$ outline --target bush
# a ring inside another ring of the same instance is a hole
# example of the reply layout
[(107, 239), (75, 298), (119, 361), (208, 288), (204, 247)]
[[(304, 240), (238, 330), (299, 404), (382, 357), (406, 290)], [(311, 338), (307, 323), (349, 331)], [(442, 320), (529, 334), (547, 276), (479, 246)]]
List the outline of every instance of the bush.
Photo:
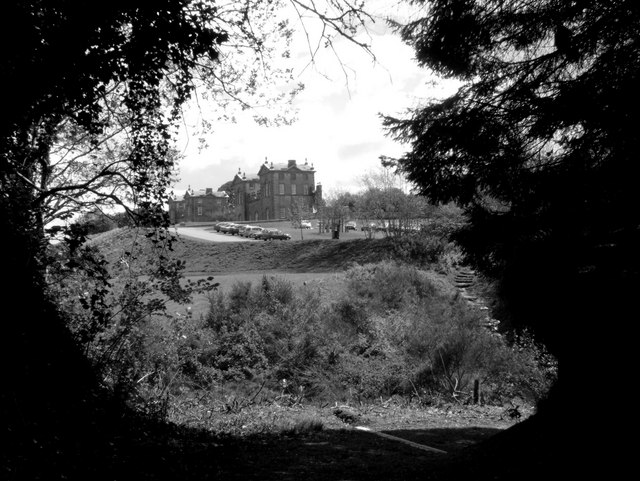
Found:
[[(280, 393), (279, 402), (296, 404), (306, 400), (365, 402), (382, 397), (424, 395), (436, 398), (466, 400), (473, 380), (481, 380), (486, 402), (501, 402), (515, 396), (536, 400), (543, 396), (555, 372), (553, 360), (524, 332), (511, 345), (482, 327), (483, 314), (473, 308), (441, 277), (411, 264), (388, 261), (351, 267), (344, 273), (344, 288), (329, 299), (323, 299), (318, 288), (307, 286), (299, 289), (278, 276), (264, 276), (258, 284), (237, 283), (227, 292), (213, 292), (209, 297), (209, 311), (200, 319), (193, 319), (188, 313), (168, 315), (151, 284), (137, 280), (145, 267), (130, 266), (126, 269), (111, 266), (121, 276), (130, 271), (136, 275), (122, 277), (109, 288), (99, 278), (88, 276), (85, 270), (105, 268), (92, 249), (75, 253), (74, 262), (85, 263), (88, 269), (57, 273), (52, 267), (51, 276), (61, 280), (56, 285), (61, 307), (69, 314), (71, 330), (81, 339), (109, 386), (151, 412), (166, 412), (168, 399), (187, 391), (214, 394), (219, 386), (232, 386), (240, 394), (244, 386), (253, 390), (259, 379), (264, 393)], [(418, 257), (430, 262), (445, 244), (426, 238), (387, 239), (406, 257)], [(220, 402), (233, 408), (240, 406), (228, 392)]]
[(444, 283), (410, 265), (387, 261), (374, 264), (368, 264), (354, 267), (346, 272), (347, 288), (346, 297), (355, 303), (365, 301), (367, 306), (367, 312), (373, 313), (407, 309), (437, 295), (438, 288), (445, 289)]
[(342, 401), (351, 402), (362, 402), (369, 401), (383, 397), (387, 398), (397, 394), (406, 394), (409, 377), (404, 359), (395, 352), (379, 352), (373, 355), (369, 350), (359, 353), (349, 352), (341, 356), (336, 372), (337, 380), (342, 388), (343, 394)]
[(389, 238), (390, 248), (393, 257), (402, 261), (416, 263), (424, 266), (437, 263), (444, 251), (447, 241), (440, 237), (419, 233), (414, 234)]

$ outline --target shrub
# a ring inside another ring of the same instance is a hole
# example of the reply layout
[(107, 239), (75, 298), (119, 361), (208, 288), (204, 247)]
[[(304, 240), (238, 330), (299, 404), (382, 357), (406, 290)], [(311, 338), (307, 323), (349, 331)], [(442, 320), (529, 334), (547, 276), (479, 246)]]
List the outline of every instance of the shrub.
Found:
[(490, 372), (484, 382), (484, 396), (487, 401), (498, 404), (503, 404), (515, 398), (519, 398), (531, 403), (536, 403), (545, 398), (552, 385), (557, 379), (557, 360), (527, 331), (515, 334), (513, 342), (506, 352), (500, 369)]
[(367, 312), (373, 313), (407, 309), (425, 300), (437, 295), (438, 289), (445, 289), (444, 283), (435, 279), (413, 266), (389, 261), (385, 261), (375, 264), (368, 264), (361, 266), (357, 266), (347, 271), (345, 275), (347, 279), (347, 290), (344, 295), (353, 302), (359, 302), (366, 301)]
[(348, 352), (341, 356), (339, 364), (336, 369), (337, 380), (341, 386), (345, 397), (342, 401), (355, 402), (371, 401), (382, 396), (387, 398), (395, 394), (404, 394), (409, 379), (404, 360), (396, 353), (387, 351), (378, 353), (374, 355), (366, 349), (363, 353)]
[(415, 263), (423, 266), (436, 263), (440, 259), (448, 242), (442, 238), (431, 235), (425, 235), (421, 233), (415, 234), (388, 238), (389, 249), (393, 258), (403, 261)]

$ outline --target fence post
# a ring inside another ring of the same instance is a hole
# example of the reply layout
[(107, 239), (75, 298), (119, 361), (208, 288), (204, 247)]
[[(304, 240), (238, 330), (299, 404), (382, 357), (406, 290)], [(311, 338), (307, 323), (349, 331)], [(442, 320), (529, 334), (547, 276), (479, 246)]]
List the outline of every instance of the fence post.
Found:
[(473, 402), (474, 404), (478, 404), (479, 400), (479, 380), (477, 379), (474, 380), (473, 393)]

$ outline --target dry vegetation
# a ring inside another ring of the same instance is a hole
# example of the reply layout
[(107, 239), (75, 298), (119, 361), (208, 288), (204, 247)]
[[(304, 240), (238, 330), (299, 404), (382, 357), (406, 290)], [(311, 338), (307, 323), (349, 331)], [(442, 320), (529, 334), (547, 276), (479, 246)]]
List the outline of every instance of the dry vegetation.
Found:
[[(171, 469), (173, 474), (184, 479), (201, 479), (212, 470), (225, 479), (448, 479), (457, 462), (472, 453), (471, 447), (516, 424), (526, 426), (536, 398), (517, 396), (507, 390), (489, 402), (470, 404), (469, 390), (460, 398), (443, 395), (434, 379), (446, 380), (442, 373), (432, 369), (420, 374), (417, 355), (406, 350), (401, 323), (393, 333), (379, 330), (397, 316), (410, 322), (411, 315), (396, 303), (403, 299), (423, 313), (450, 312), (464, 326), (473, 321), (450, 282), (450, 246), (385, 239), (346, 239), (339, 242), (323, 239), (281, 242), (212, 243), (181, 237), (174, 247), (173, 255), (185, 261), (186, 277), (227, 277), (228, 283), (188, 316), (165, 315), (161, 329), (154, 320), (135, 331), (135, 342), (126, 346), (129, 353), (146, 352), (145, 356), (124, 358), (122, 364), (137, 381), (133, 401), (150, 412), (161, 413), (178, 429), (168, 434), (167, 443), (177, 443), (175, 451), (164, 453), (164, 459), (210, 457), (200, 468)], [(125, 251), (137, 251), (137, 264), (144, 266), (149, 258), (142, 234), (134, 247), (130, 232), (115, 230), (96, 236), (91, 242), (116, 266)], [(337, 418), (333, 408), (338, 403), (354, 411), (359, 425), (443, 450), (449, 454), (428, 452), (394, 440), (359, 431)], [(432, 304), (421, 304), (409, 297), (403, 298), (404, 282), (418, 293), (427, 287)], [(360, 300), (367, 298), (366, 317), (351, 314), (351, 306), (364, 306)], [(265, 282), (280, 300), (275, 304), (265, 301)], [(286, 332), (285, 343), (271, 345), (264, 340)], [(148, 376), (145, 366), (150, 362), (166, 374)], [(377, 275), (387, 276), (387, 285), (382, 289), (372, 282)], [(219, 356), (234, 350), (233, 366)], [(430, 332), (444, 340), (452, 333), (435, 329)], [(325, 363), (330, 350), (342, 361)], [(415, 353), (426, 352), (427, 344), (414, 344)], [(310, 308), (312, 301), (321, 307), (317, 315)], [(406, 340), (420, 337), (414, 327)], [(515, 404), (521, 417), (511, 416)], [(415, 367), (402, 368), (411, 359)], [(241, 304), (241, 313), (230, 300)], [(339, 329), (334, 337), (328, 329)]]

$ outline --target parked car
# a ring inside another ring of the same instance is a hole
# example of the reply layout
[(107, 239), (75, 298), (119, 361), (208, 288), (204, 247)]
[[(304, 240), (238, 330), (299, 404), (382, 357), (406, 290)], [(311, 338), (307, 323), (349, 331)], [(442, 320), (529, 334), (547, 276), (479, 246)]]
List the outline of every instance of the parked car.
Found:
[(227, 224), (229, 223), (225, 221), (220, 221), (222, 222), (216, 222), (218, 223), (214, 224), (214, 230), (217, 232), (221, 232), (222, 227)]
[(291, 238), (290, 235), (279, 230), (274, 228), (268, 228), (264, 229), (258, 238), (265, 241), (274, 239), (279, 240), (288, 240)]
[(247, 226), (247, 227), (244, 231), (243, 236), (247, 238), (251, 238), (254, 233), (258, 230), (262, 231), (262, 228), (258, 226), (252, 225), (251, 226)]
[(299, 222), (293, 222), (292, 225), (294, 228), (301, 229), (299, 228), (306, 229), (311, 229), (312, 227), (312, 225), (310, 221), (306, 220), (302, 220)]
[(257, 236), (265, 229), (259, 226), (251, 226), (251, 228), (246, 231), (245, 232), (245, 236), (249, 238), (257, 238)]
[(253, 226), (244, 224), (246, 225), (239, 225), (238, 230), (238, 235), (244, 237), (248, 236), (247, 235), (247, 231)]
[(268, 228), (264, 228), (259, 232), (257, 232), (254, 236), (255, 239), (262, 240), (267, 240), (264, 238), (266, 237), (270, 230), (277, 230), (275, 229)]
[(238, 233), (238, 225), (230, 222), (224, 225), (220, 228), (220, 232), (227, 234), (231, 234), (234, 235)]
[(348, 231), (353, 230), (353, 231), (357, 230), (357, 225), (355, 221), (350, 221), (345, 224), (345, 231)]
[(361, 227), (361, 230), (364, 231), (375, 231), (379, 230), (379, 226), (376, 223), (372, 222), (368, 224)]

